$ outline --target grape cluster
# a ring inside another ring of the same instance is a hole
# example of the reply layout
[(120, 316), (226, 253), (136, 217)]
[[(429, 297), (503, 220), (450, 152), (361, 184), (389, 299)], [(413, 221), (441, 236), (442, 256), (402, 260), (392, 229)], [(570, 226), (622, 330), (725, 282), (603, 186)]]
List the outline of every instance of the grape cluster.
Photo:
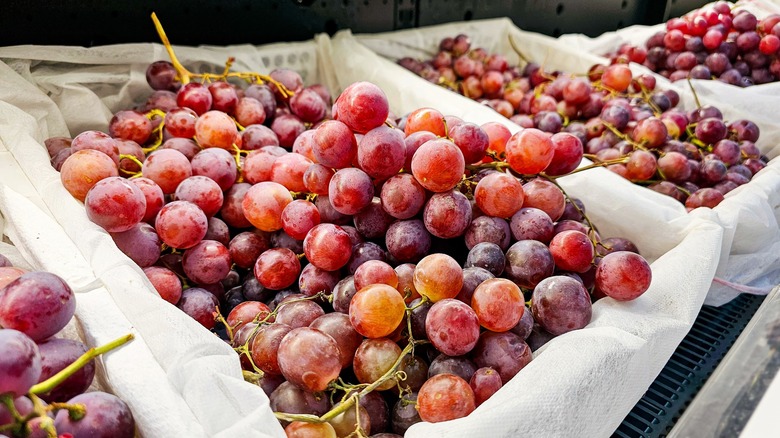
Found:
[[(7, 258), (0, 256), (0, 348), (0, 437), (48, 437), (52, 436), (89, 437), (135, 437), (134, 420), (128, 406), (116, 396), (102, 392), (86, 392), (95, 376), (94, 349), (91, 355), (83, 342), (53, 337), (63, 329), (73, 316), (76, 304), (74, 293), (64, 280), (51, 273), (39, 271), (29, 272), (11, 265)], [(108, 350), (101, 347), (97, 353)], [(69, 372), (67, 367), (75, 368)]]
[[(537, 346), (552, 337), (585, 327), (591, 321), (592, 301), (607, 296), (623, 301), (635, 299), (648, 289), (652, 270), (631, 242), (621, 238), (601, 238), (580, 201), (567, 197), (555, 178), (575, 170), (584, 156), (579, 136), (563, 132), (552, 136), (532, 127), (513, 135), (501, 123), (473, 124), (430, 108), (417, 109), (399, 120), (390, 114), (387, 96), (374, 84), (359, 81), (346, 88), (332, 105), (328, 92), (319, 86), (304, 87), (300, 75), (290, 70), (273, 71), (261, 85), (254, 74), (246, 88), (226, 82), (225, 74), (206, 85), (180, 80), (190, 75), (163, 61), (150, 65), (146, 78), (155, 91), (143, 111), (119, 111), (109, 125), (109, 135), (94, 130), (45, 143), (67, 191), (84, 202), (88, 217), (109, 232), (119, 248), (141, 267), (160, 295), (207, 328), (220, 332), (239, 354), (247, 377), (264, 388), (289, 437), (395, 433), (402, 434), (416, 421), (442, 421), (466, 416), (531, 361), (530, 341)], [(240, 112), (241, 102), (262, 116), (250, 118)], [(303, 414), (321, 416), (326, 422), (310, 423)]]
[(656, 33), (647, 40), (644, 48), (626, 44), (621, 46), (618, 51), (609, 55), (613, 62), (622, 63), (635, 62), (643, 65), (673, 81), (687, 78), (696, 79), (715, 79), (730, 84), (744, 87), (777, 81), (780, 77), (780, 15), (772, 14), (759, 21), (752, 13), (742, 9), (732, 10), (727, 2), (717, 2), (704, 8), (695, 10), (682, 17), (669, 19), (666, 24), (666, 30)]
[[(568, 145), (555, 153), (568, 154), (573, 159), (563, 166), (513, 168), (521, 173), (535, 173), (543, 170), (548, 175), (561, 175), (574, 170), (568, 164), (579, 163), (572, 135), (583, 144), (586, 157), (628, 179), (679, 200), (688, 210), (702, 206), (713, 207), (722, 201), (725, 194), (750, 180), (769, 161), (755, 145), (759, 135), (759, 126), (748, 120), (725, 121), (720, 110), (712, 106), (702, 106), (687, 112), (677, 108), (680, 98), (676, 91), (656, 89), (656, 79), (650, 75), (634, 75), (625, 63), (593, 66), (585, 77), (555, 72), (545, 72), (538, 64), (528, 63), (521, 72), (515, 67), (510, 67), (503, 56), (489, 53), (479, 48), (471, 49), (469, 39), (464, 35), (442, 40), (438, 53), (433, 60), (422, 62), (409, 58), (399, 60), (400, 64), (430, 80), (488, 105), (523, 128), (540, 130), (557, 142), (567, 139)], [(499, 147), (496, 152), (511, 163), (513, 158)]]

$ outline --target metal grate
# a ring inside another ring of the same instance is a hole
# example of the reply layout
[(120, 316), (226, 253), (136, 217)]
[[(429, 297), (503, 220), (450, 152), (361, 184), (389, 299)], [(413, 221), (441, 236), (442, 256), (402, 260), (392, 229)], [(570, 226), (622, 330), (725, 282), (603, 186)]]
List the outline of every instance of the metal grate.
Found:
[(653, 438), (666, 436), (687, 407), (739, 336), (762, 302), (765, 297), (744, 294), (720, 308), (704, 306), (688, 334), (681, 343), (661, 372), (612, 436), (618, 438), (631, 438), (640, 437)]

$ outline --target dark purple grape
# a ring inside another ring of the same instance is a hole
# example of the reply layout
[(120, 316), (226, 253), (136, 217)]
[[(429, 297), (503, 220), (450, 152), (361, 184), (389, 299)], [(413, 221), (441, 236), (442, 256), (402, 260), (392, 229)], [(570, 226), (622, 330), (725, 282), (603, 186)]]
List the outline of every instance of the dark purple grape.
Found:
[[(51, 377), (75, 361), (88, 350), (87, 346), (76, 340), (51, 338), (38, 344), (41, 357), (42, 372), (39, 383)], [(50, 393), (39, 395), (48, 402), (64, 402), (87, 390), (92, 383), (95, 373), (95, 361), (91, 361), (56, 387)]]
[(129, 407), (121, 400), (113, 395), (97, 391), (79, 395), (69, 400), (68, 404), (80, 404), (85, 407), (86, 413), (81, 419), (75, 420), (70, 417), (67, 410), (60, 410), (55, 417), (55, 428), (59, 434), (70, 434), (75, 437), (80, 436), (86, 436), (98, 438), (125, 438), (131, 438), (135, 436), (135, 423)]

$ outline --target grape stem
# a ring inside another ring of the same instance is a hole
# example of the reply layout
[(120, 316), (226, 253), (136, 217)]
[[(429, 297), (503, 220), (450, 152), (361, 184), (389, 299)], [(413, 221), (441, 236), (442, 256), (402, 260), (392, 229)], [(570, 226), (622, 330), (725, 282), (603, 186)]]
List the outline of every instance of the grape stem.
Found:
[(544, 177), (547, 179), (552, 181), (558, 178), (567, 176), (575, 174), (584, 171), (600, 167), (604, 167), (615, 164), (624, 164), (630, 160), (628, 156), (618, 158), (609, 160), (600, 161), (585, 166), (579, 167), (568, 173), (563, 175), (551, 176), (541, 173), (539, 175)]
[(225, 64), (225, 68), (222, 74), (202, 73), (193, 73), (186, 69), (178, 59), (166, 34), (159, 20), (153, 11), (151, 17), (158, 35), (166, 50), (177, 73), (179, 81), (183, 84), (191, 82), (192, 78), (197, 78), (204, 82), (210, 82), (213, 80), (224, 80), (230, 77), (240, 78), (250, 82), (254, 81), (258, 83), (262, 83), (267, 82), (275, 85), (281, 95), (286, 99), (292, 97), (294, 93), (281, 83), (268, 76), (253, 72), (229, 72), (230, 68), (235, 59), (230, 57)]
[(720, 284), (729, 287), (743, 293), (747, 293), (757, 295), (767, 295), (774, 287), (764, 288), (754, 287), (736, 283), (717, 277), (713, 277), (713, 283)]
[(32, 394), (44, 394), (50, 392), (65, 380), (99, 355), (106, 353), (119, 347), (134, 339), (134, 335), (130, 333), (99, 347), (90, 349), (82, 355), (75, 361), (65, 368), (48, 379), (33, 386), (28, 393)]
[(81, 404), (72, 404), (55, 402), (50, 404), (47, 409), (52, 410), (67, 409), (70, 420), (76, 421), (81, 420), (87, 413), (85, 405)]
[(701, 104), (698, 97), (697, 93), (692, 83), (690, 78), (686, 78), (688, 84), (691, 90), (694, 97), (695, 102), (698, 109), (701, 109)]
[(412, 351), (413, 347), (416, 342), (412, 342), (406, 345), (397, 359), (387, 372), (375, 381), (364, 388), (361, 391), (350, 396), (340, 404), (321, 416), (306, 414), (296, 414), (277, 412), (274, 413), (277, 419), (288, 421), (300, 421), (318, 423), (328, 422), (339, 415), (345, 412), (356, 404), (358, 400), (366, 395), (390, 379), (395, 378), (398, 368), (406, 356)]

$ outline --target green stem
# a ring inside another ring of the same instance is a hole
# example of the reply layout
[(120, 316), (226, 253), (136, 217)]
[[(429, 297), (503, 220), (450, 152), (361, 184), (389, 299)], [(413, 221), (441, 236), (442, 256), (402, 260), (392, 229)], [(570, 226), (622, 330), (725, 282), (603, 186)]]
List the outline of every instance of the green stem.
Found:
[(134, 338), (134, 334), (128, 334), (97, 348), (92, 348), (79, 357), (78, 359), (56, 374), (48, 379), (33, 386), (28, 393), (32, 394), (44, 394), (51, 391), (76, 372), (99, 355), (106, 353), (123, 345)]
[(405, 356), (411, 352), (413, 347), (414, 343), (408, 343), (405, 347), (397, 359), (387, 372), (386, 372), (378, 379), (364, 388), (358, 393), (352, 395), (349, 398), (326, 413), (319, 417), (307, 414), (293, 414), (277, 412), (274, 413), (277, 419), (288, 421), (301, 421), (318, 423), (327, 422), (351, 408), (358, 400), (377, 388), (388, 380), (394, 378), (397, 370)]

